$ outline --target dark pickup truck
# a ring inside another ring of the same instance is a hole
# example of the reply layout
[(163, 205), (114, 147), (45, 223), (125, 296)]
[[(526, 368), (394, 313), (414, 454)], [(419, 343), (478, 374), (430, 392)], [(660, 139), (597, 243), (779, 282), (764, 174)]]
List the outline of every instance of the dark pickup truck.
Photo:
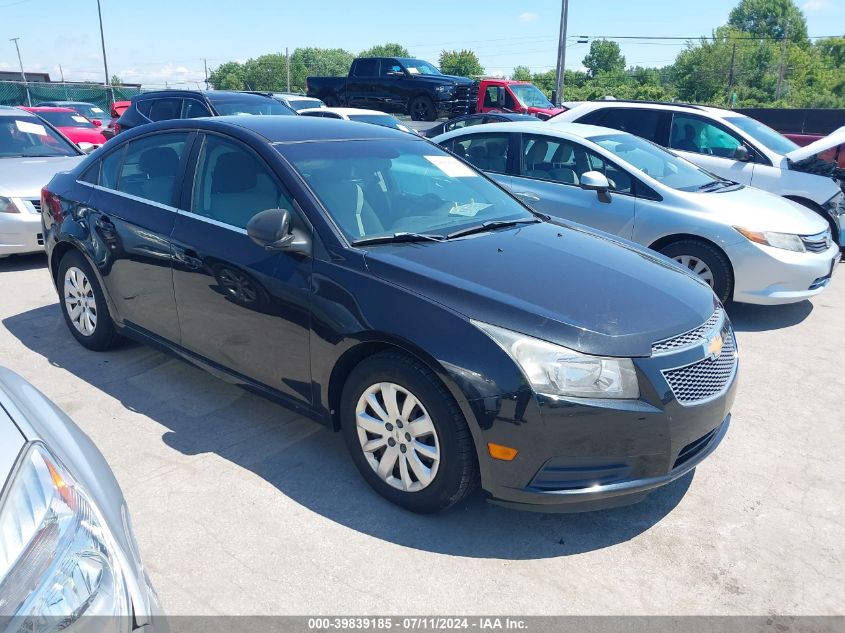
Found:
[(440, 116), (450, 117), (474, 112), (479, 85), (468, 78), (444, 75), (434, 66), (422, 60), (407, 58), (358, 58), (353, 61), (347, 77), (307, 77), (306, 84), (308, 96), (319, 98), (330, 107), (339, 106), (373, 109), (391, 113), (408, 114), (415, 120), (433, 121)]

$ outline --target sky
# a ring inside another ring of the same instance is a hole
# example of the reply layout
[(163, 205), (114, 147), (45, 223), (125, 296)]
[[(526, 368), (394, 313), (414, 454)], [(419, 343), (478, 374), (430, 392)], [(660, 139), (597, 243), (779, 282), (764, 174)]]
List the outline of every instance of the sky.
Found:
[[(516, 65), (526, 65), (533, 71), (544, 71), (555, 67), (561, 0), (463, 2), (459, 0), (431, 0), (421, 3), (398, 0), (225, 0), (143, 0), (101, 0), (109, 71), (128, 83), (143, 83), (146, 87), (181, 86), (196, 87), (204, 81), (204, 58), (210, 70), (228, 60), (244, 61), (258, 55), (306, 46), (343, 48), (355, 54), (373, 45), (393, 41), (406, 45), (412, 55), (436, 63), (441, 50), (468, 48), (476, 52), (487, 74), (510, 74)], [(0, 70), (19, 69), (12, 37), (18, 37), (25, 70), (47, 72), (55, 82), (63, 75), (69, 81), (102, 81), (104, 76), (96, 0), (0, 0)], [(737, 0), (570, 0), (566, 68), (579, 69), (590, 45), (576, 43), (577, 36), (690, 37), (709, 34), (725, 21)], [(845, 0), (799, 0), (811, 36), (845, 35)], [(684, 45), (684, 40), (619, 40), (628, 65), (661, 66), (672, 62)]]

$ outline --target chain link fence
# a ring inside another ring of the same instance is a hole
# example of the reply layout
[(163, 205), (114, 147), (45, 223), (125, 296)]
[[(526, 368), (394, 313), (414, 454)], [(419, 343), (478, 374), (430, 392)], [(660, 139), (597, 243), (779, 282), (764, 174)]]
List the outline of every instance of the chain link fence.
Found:
[(92, 84), (64, 83), (18, 82), (0, 81), (0, 105), (14, 106), (27, 105), (27, 89), (33, 106), (45, 101), (79, 101), (93, 104), (108, 112), (112, 101), (127, 100), (141, 92), (141, 88), (134, 86), (108, 86)]

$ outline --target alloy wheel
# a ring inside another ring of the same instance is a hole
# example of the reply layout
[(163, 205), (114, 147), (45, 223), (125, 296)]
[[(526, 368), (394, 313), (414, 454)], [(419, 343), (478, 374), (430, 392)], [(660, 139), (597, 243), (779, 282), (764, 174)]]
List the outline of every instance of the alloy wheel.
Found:
[(714, 286), (714, 277), (713, 273), (707, 264), (697, 257), (688, 255), (679, 255), (672, 258), (677, 262), (689, 270), (707, 283), (712, 289)]
[(361, 394), (356, 407), (356, 422), (358, 438), (365, 458), (375, 473), (388, 485), (405, 492), (417, 492), (427, 487), (436, 476), (440, 461), (440, 444), (434, 425), (425, 408), (416, 396), (400, 385), (389, 382), (380, 382), (370, 386)]
[(66, 270), (64, 278), (64, 303), (71, 322), (78, 332), (86, 336), (92, 336), (96, 330), (97, 322), (97, 305), (92, 285), (83, 271), (76, 267), (71, 266)]

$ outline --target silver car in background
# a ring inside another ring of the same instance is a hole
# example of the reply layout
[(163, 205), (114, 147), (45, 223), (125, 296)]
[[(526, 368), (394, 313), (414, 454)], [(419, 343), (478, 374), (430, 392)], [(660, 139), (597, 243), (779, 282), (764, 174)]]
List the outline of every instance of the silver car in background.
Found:
[(718, 177), (652, 143), (627, 133), (591, 125), (523, 122), (465, 127), (432, 139), (482, 169), (532, 207), (551, 216), (575, 221), (631, 240), (663, 253), (706, 281), (721, 300), (763, 304), (781, 304), (799, 301), (820, 293), (829, 283), (840, 256), (827, 223), (819, 215), (785, 198)]
[(21, 254), (43, 251), (43, 237), (41, 232), (40, 191), (56, 173), (71, 169), (84, 157), (84, 153), (50, 125), (35, 115), (16, 108), (0, 106), (0, 258), (13, 254)]
[(0, 549), (0, 632), (107, 630), (112, 632), (167, 631), (167, 623), (142, 565), (124, 497), (104, 457), (81, 430), (48, 399), (17, 374), (0, 367)]

